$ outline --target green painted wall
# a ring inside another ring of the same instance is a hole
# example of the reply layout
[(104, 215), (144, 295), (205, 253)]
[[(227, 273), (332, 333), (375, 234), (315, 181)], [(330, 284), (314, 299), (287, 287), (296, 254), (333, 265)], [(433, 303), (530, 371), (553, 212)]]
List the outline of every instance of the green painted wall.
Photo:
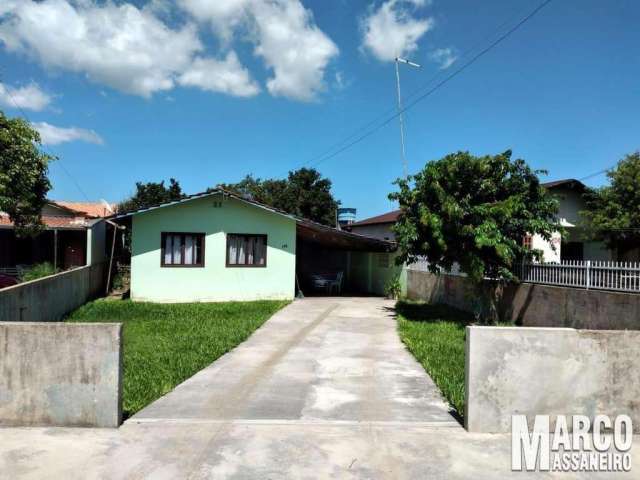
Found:
[[(347, 277), (350, 287), (355, 291), (371, 294), (380, 295), (384, 295), (387, 282), (393, 278), (399, 276), (402, 289), (402, 295), (406, 295), (406, 270), (405, 266), (396, 266), (394, 262), (396, 254), (392, 253), (386, 254), (382, 253), (364, 252), (350, 252), (350, 257), (349, 268)], [(382, 261), (382, 257), (387, 261)]]
[[(131, 299), (161, 302), (179, 302), (278, 299), (290, 299), (294, 298), (296, 227), (295, 220), (234, 199), (226, 198), (219, 207), (220, 196), (212, 196), (133, 215), (132, 228)], [(205, 266), (201, 268), (191, 268), (161, 267), (161, 232), (205, 233)], [(226, 268), (226, 233), (267, 234), (267, 266), (263, 268)]]

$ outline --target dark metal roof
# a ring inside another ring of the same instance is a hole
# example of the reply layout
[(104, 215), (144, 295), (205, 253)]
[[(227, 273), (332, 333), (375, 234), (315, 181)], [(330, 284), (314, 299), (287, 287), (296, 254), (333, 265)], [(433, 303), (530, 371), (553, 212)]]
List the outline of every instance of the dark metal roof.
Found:
[(381, 252), (390, 252), (396, 249), (395, 243), (334, 228), (303, 219), (297, 219), (297, 235), (301, 238), (308, 241), (318, 243), (325, 246), (346, 250), (368, 251)]
[(354, 226), (369, 225), (378, 224), (395, 223), (400, 215), (401, 210), (395, 210), (387, 213), (372, 217), (354, 223), (350, 226)]
[(560, 179), (562, 180), (551, 181), (540, 184), (547, 189), (551, 189), (563, 187), (580, 191), (585, 191), (587, 187), (580, 181), (576, 179)]
[(321, 224), (308, 219), (302, 218), (242, 196), (218, 187), (214, 190), (207, 192), (202, 192), (190, 195), (182, 199), (163, 203), (132, 211), (117, 213), (107, 218), (114, 219), (122, 219), (153, 210), (183, 203), (193, 200), (221, 194), (266, 210), (276, 214), (285, 216), (297, 222), (297, 234), (305, 239), (337, 248), (386, 252), (395, 250), (395, 243), (377, 239), (349, 232)]

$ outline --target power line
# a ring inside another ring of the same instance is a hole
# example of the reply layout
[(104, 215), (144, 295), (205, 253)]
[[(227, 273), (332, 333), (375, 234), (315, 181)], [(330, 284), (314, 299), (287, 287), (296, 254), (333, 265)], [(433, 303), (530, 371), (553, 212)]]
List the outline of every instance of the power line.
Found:
[[(337, 148), (345, 144), (360, 133), (395, 111), (397, 111), (397, 106), (394, 105), (384, 111), (368, 122), (364, 124), (349, 135), (339, 141), (334, 143), (317, 155), (302, 163), (301, 168), (324, 157)], [(493, 37), (501, 31), (504, 27), (523, 14), (524, 10), (522, 10), (517, 13), (509, 17), (492, 30), (491, 32), (485, 35), (471, 47), (463, 51), (458, 60), (466, 59), (472, 53), (478, 49), (481, 43)], [(439, 78), (443, 76), (446, 72), (442, 70), (432, 76), (423, 84), (406, 95), (405, 101), (412, 99), (425, 90)]]
[[(313, 164), (314, 167), (333, 158), (369, 137), (393, 121), (401, 114), (412, 108), (420, 102), (430, 96), (477, 61), (491, 50), (504, 41), (532, 18), (553, 0), (546, 0), (541, 3), (517, 23), (466, 62), (459, 68), (447, 76), (433, 87), (424, 93), (420, 95), (401, 110), (394, 114), (388, 117), (381, 123), (374, 128), (358, 136), (352, 134), (350, 138), (357, 137), (352, 141), (347, 143), (333, 153), (320, 156)], [(379, 117), (367, 125), (375, 124)], [(310, 160), (303, 165), (311, 163)], [(364, 128), (357, 130), (361, 132)], [(432, 80), (438, 77), (436, 75)]]
[[(58, 160), (58, 164), (83, 196), (87, 201), (91, 201), (80, 185), (67, 169), (59, 158), (47, 151), (43, 148), (42, 150), (49, 156), (54, 158)], [(5, 90), (11, 101), (14, 105), (21, 113), (23, 118), (31, 125), (33, 124), (28, 117), (25, 111), (19, 105), (16, 101), (11, 92), (11, 90), (8, 84), (5, 83), (0, 75), (0, 84), (5, 85)]]
[[(545, 0), (512, 27), (505, 32), (456, 70), (447, 76), (433, 87), (420, 95), (414, 100), (408, 103), (403, 109), (388, 117), (381, 123), (372, 129), (358, 136), (354, 134), (347, 138), (357, 137), (354, 140), (347, 143), (337, 150), (330, 154), (325, 154), (315, 158), (319, 159), (313, 163), (313, 167), (333, 158), (372, 135), (387, 125), (401, 114), (412, 108), (417, 104), (431, 95), (461, 73), (487, 53), (505, 40), (537, 14), (541, 10), (553, 0)], [(378, 117), (366, 125), (375, 124), (380, 117)], [(429, 84), (439, 76), (435, 75), (428, 83)], [(314, 161), (313, 160), (305, 162), (304, 166)], [(364, 128), (360, 128), (357, 132), (364, 130)], [(337, 145), (344, 143), (344, 141), (338, 143)]]
[(587, 180), (594, 177), (604, 174), (605, 174), (612, 169), (615, 168), (616, 164), (610, 166), (605, 169), (599, 171), (580, 178), (577, 180), (582, 181)]

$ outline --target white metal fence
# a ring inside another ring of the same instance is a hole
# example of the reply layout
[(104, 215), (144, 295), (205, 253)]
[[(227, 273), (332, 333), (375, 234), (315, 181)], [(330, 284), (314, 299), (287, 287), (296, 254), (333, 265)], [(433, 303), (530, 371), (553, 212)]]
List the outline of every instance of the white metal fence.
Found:
[[(640, 293), (640, 262), (588, 261), (566, 261), (559, 263), (525, 263), (517, 266), (514, 273), (522, 282), (564, 286), (570, 287)], [(408, 266), (409, 270), (428, 271), (428, 263), (425, 259)], [(446, 274), (465, 276), (455, 263), (451, 272), (441, 272)]]
[(538, 283), (592, 289), (598, 289), (640, 293), (640, 262), (588, 261), (565, 261), (561, 263), (526, 263), (517, 267), (516, 273), (522, 282)]

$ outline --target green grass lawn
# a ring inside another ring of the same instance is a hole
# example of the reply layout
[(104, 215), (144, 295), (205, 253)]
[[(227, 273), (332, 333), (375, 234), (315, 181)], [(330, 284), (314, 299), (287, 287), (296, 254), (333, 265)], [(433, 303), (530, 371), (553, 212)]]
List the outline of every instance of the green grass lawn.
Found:
[(401, 339), (408, 349), (422, 365), (460, 416), (464, 416), (465, 376), (465, 326), (473, 321), (473, 315), (461, 311), (445, 305), (431, 305), (399, 301), (396, 306), (398, 317), (398, 331)]
[(71, 322), (123, 322), (124, 352), (123, 406), (125, 417), (132, 415), (229, 351), (246, 339), (271, 316), (289, 302), (281, 301), (172, 304), (163, 304), (101, 299), (85, 305), (72, 313), (67, 320)]

